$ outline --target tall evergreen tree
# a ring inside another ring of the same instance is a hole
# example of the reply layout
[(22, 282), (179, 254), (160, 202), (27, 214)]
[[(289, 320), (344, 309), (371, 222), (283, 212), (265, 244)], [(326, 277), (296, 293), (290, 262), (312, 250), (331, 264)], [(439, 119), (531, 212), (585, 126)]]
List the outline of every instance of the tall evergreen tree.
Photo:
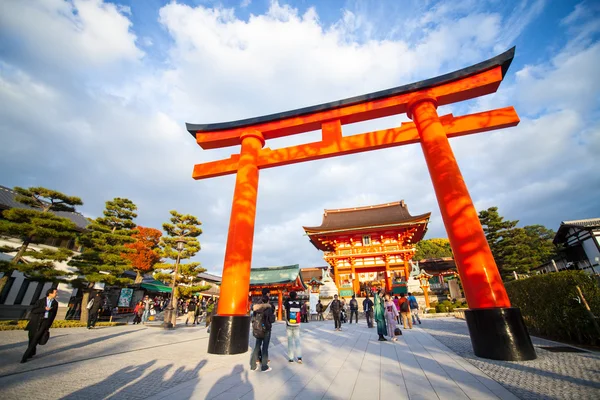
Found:
[(106, 208), (103, 213), (104, 217), (99, 217), (92, 221), (88, 228), (88, 232), (80, 237), (79, 241), (83, 248), (83, 252), (68, 263), (77, 269), (81, 285), (85, 288), (82, 303), (81, 321), (86, 321), (88, 312), (86, 308), (89, 298), (90, 291), (96, 283), (103, 283), (111, 285), (123, 285), (132, 283), (131, 279), (122, 277), (123, 273), (131, 268), (131, 263), (123, 254), (134, 252), (125, 245), (136, 241), (133, 237), (136, 225), (133, 219), (137, 217), (135, 211), (138, 207), (130, 200), (119, 197), (106, 202)]
[(413, 259), (417, 261), (425, 259), (434, 258), (453, 257), (452, 250), (450, 246), (449, 240), (444, 238), (431, 238), (433, 239), (422, 240), (417, 243), (416, 247), (416, 251), (415, 255)]
[(41, 187), (34, 187), (27, 189), (15, 186), (14, 190), (17, 194), (14, 200), (29, 207), (27, 208), (12, 208), (1, 213), (4, 219), (0, 219), (0, 235), (20, 238), (22, 243), (19, 247), (7, 246), (0, 247), (0, 252), (9, 253), (17, 251), (17, 253), (10, 262), (0, 260), (0, 270), (4, 275), (0, 282), (0, 292), (7, 281), (11, 271), (16, 270), (24, 273), (29, 279), (47, 281), (64, 281), (69, 274), (68, 272), (55, 270), (55, 262), (65, 261), (74, 254), (69, 249), (61, 248), (56, 250), (44, 249), (39, 251), (28, 248), (30, 244), (42, 242), (48, 238), (65, 239), (74, 239), (78, 230), (76, 224), (69, 219), (55, 215), (54, 212), (62, 211), (75, 212), (75, 206), (83, 204), (79, 197), (69, 196), (57, 191)]
[[(163, 224), (163, 229), (167, 234), (167, 236), (163, 236), (160, 243), (161, 253), (163, 258), (174, 260), (175, 262), (169, 263), (161, 263), (154, 266), (157, 271), (154, 275), (155, 279), (171, 284), (173, 279), (175, 279), (176, 290), (173, 294), (175, 301), (179, 298), (189, 296), (196, 292), (203, 291), (209, 289), (211, 285), (200, 285), (201, 278), (197, 275), (207, 270), (200, 267), (200, 262), (192, 262), (182, 263), (181, 260), (186, 260), (196, 255), (200, 248), (200, 241), (196, 238), (202, 234), (201, 223), (196, 217), (191, 215), (181, 214), (176, 211), (171, 211), (170, 223)], [(186, 243), (180, 255), (179, 271), (175, 277), (175, 264), (178, 258), (177, 241), (182, 240)], [(172, 324), (175, 325), (175, 318), (173, 318)]]
[(498, 212), (498, 207), (492, 207), (486, 210), (480, 211), (479, 217), (484, 229), (485, 234), (501, 274), (506, 279), (511, 279), (514, 272), (525, 274), (530, 272), (530, 270), (550, 260), (556, 253), (556, 249), (552, 243), (555, 232), (540, 225), (526, 226), (522, 228), (517, 226), (519, 220), (511, 221), (505, 220)]

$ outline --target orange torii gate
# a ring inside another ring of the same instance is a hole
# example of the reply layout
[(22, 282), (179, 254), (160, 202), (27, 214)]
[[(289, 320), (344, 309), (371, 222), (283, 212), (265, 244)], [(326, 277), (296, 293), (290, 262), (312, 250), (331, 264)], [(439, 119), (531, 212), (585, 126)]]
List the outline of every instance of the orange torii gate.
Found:
[[(227, 159), (195, 165), (193, 179), (203, 179), (237, 173), (226, 248), (218, 313), (213, 317), (208, 352), (218, 354), (235, 354), (247, 351), (250, 319), (247, 308), (257, 197), (259, 169), (414, 143), (421, 145), (470, 309), (465, 313), (475, 354), (481, 357), (506, 360), (533, 360), (536, 355), (519, 309), (512, 308), (469, 193), (449, 143), (449, 138), (513, 126), (520, 122), (513, 106), (459, 117), (451, 115), (439, 117), (436, 110), (438, 106), (462, 101), (496, 92), (514, 56), (513, 48), (504, 53), (481, 63), (444, 75), (415, 83), (351, 98), (276, 114), (236, 121), (203, 125), (187, 124), (187, 128), (204, 150), (241, 145), (241, 151)], [(414, 121), (398, 127), (342, 137), (342, 125), (394, 115), (405, 113)], [(322, 130), (322, 141), (273, 150), (263, 147), (268, 140), (315, 130)]]

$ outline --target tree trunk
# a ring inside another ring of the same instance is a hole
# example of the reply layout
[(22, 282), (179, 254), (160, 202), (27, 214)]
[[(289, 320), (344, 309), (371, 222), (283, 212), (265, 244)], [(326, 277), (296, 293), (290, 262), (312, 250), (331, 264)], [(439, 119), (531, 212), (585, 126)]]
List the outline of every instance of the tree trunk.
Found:
[(16, 265), (22, 259), (23, 255), (26, 250), (28, 246), (32, 241), (32, 237), (28, 237), (28, 238), (24, 240), (21, 246), (11, 262), (12, 263)]
[(174, 306), (174, 311), (171, 316), (172, 320), (171, 321), (174, 328), (176, 325), (177, 314), (178, 306), (177, 301), (178, 303), (177, 288), (178, 287), (176, 287), (172, 294), (172, 299)]
[(89, 315), (89, 310), (87, 309), (87, 305), (90, 300), (91, 289), (93, 288), (94, 284), (95, 283), (89, 283), (83, 294), (81, 307), (81, 311), (80, 322), (82, 322), (87, 323)]
[(136, 271), (136, 275), (137, 273), (134, 283), (137, 284), (142, 283), (143, 279), (143, 275), (139, 272), (141, 271)]
[(9, 278), (12, 273), (12, 271), (8, 271), (10, 272), (6, 272), (2, 278), (0, 278), (0, 293), (2, 293), (4, 287), (8, 281)]

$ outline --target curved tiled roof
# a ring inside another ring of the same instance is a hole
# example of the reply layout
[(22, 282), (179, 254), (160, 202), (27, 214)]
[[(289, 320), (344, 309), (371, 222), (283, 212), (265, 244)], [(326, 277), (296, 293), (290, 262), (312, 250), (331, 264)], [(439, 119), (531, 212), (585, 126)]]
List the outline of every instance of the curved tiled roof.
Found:
[(429, 220), (431, 213), (427, 213), (414, 216), (411, 215), (405, 202), (401, 201), (378, 205), (341, 209), (325, 210), (322, 225), (314, 227), (303, 227), (308, 235), (327, 232), (351, 230), (357, 228), (384, 227), (384, 226), (402, 224), (421, 221), (426, 222)]

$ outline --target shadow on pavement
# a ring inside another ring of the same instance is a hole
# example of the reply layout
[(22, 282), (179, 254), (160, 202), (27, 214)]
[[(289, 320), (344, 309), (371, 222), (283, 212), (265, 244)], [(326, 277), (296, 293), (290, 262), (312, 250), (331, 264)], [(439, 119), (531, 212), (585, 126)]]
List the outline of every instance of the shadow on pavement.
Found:
[[(22, 346), (26, 346), (28, 345), (28, 341), (26, 339), (25, 341), (9, 344), (4, 345), (0, 345), (0, 351), (16, 348)], [(52, 338), (56, 338), (66, 336), (68, 336), (68, 334), (63, 334), (61, 335), (53, 335)]]
[(219, 396), (225, 399), (236, 399), (245, 396), (243, 397), (249, 400), (253, 400), (255, 398), (253, 385), (249, 382), (248, 373), (240, 363), (233, 368), (231, 373), (217, 380), (210, 390), (205, 399), (211, 399)]
[(170, 378), (166, 378), (167, 373), (173, 367), (172, 363), (153, 370), (141, 379), (139, 379), (143, 374), (157, 362), (154, 360), (137, 366), (133, 365), (127, 366), (105, 378), (105, 379), (93, 385), (88, 386), (62, 398), (71, 400), (80, 399), (95, 399), (99, 398), (108, 399), (120, 399), (143, 398), (149, 397), (192, 379), (198, 378), (199, 372), (206, 364), (207, 360), (202, 360), (193, 368), (188, 370), (184, 367), (181, 367), (171, 374)]
[(48, 356), (56, 354), (62, 352), (83, 347), (97, 343), (103, 341), (133, 333), (140, 331), (138, 330), (132, 330), (99, 337), (90, 339), (86, 341), (82, 342), (74, 343), (70, 345), (61, 347), (56, 349), (54, 349), (48, 352), (43, 352), (39, 353), (38, 359)]

